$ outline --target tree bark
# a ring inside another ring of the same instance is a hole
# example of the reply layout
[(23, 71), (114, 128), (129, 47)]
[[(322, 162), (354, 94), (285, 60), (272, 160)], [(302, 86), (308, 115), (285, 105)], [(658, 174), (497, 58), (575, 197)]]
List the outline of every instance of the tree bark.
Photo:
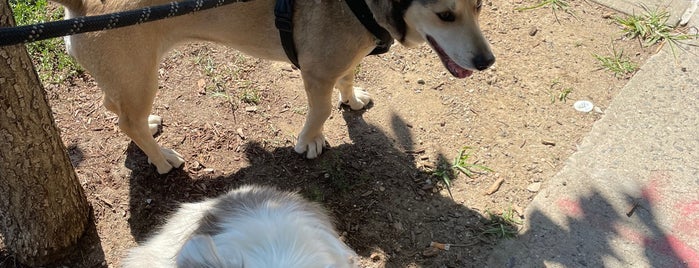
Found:
[[(5, 245), (18, 261), (31, 266), (39, 266), (48, 264), (67, 255), (86, 229), (89, 210), (85, 195), (72, 166), (61, 139), (43, 89), (24, 45), (0, 47), (0, 229)], [(0, 0), (0, 26), (5, 27), (15, 25), (7, 0)]]

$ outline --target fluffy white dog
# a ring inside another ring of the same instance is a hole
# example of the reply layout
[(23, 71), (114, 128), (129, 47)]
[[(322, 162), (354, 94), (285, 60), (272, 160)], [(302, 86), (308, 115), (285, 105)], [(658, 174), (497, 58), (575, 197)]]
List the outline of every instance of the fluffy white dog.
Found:
[(320, 205), (307, 201), (298, 194), (279, 191), (269, 187), (245, 186), (217, 198), (195, 203), (185, 204), (171, 217), (160, 231), (140, 246), (130, 250), (123, 262), (124, 267), (197, 267), (294, 268), (333, 268), (356, 267), (356, 254), (340, 240), (327, 213)]

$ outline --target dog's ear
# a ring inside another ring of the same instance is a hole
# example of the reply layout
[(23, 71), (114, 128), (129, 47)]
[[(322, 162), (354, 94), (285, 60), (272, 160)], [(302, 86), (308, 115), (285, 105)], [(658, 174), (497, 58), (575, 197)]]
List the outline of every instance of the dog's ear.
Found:
[(238, 267), (242, 268), (242, 263), (239, 256), (220, 256), (215, 242), (211, 236), (207, 235), (195, 235), (186, 242), (178, 254), (176, 260), (177, 267), (191, 267), (195, 268), (214, 267)]
[(407, 26), (404, 17), (406, 11), (412, 2), (412, 0), (365, 0), (378, 24), (385, 28), (391, 34), (393, 38), (401, 42), (405, 41)]

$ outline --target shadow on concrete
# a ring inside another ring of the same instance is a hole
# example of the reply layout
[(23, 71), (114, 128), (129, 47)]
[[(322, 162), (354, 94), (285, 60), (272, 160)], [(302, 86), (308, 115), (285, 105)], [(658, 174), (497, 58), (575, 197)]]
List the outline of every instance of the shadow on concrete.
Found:
[[(493, 254), (490, 261), (490, 267), (664, 267), (694, 267), (687, 263), (688, 259), (686, 246), (672, 234), (664, 232), (649, 202), (645, 199), (626, 194), (629, 205), (627, 211), (618, 211), (608, 199), (597, 189), (576, 199), (559, 198), (550, 203), (555, 209), (546, 208), (545, 210), (534, 208), (528, 212), (528, 229), (516, 240), (503, 242)], [(634, 254), (640, 248), (643, 254)], [(645, 259), (638, 259), (634, 256), (645, 256)], [(548, 211), (555, 211), (553, 216)]]

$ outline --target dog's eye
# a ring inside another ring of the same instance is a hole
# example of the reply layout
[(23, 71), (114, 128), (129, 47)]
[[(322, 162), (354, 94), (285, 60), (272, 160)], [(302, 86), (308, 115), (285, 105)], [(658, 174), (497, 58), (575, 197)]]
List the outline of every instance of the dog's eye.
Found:
[(446, 12), (442, 12), (436, 13), (440, 20), (447, 22), (452, 22), (456, 19), (454, 14), (450, 11), (444, 11)]

